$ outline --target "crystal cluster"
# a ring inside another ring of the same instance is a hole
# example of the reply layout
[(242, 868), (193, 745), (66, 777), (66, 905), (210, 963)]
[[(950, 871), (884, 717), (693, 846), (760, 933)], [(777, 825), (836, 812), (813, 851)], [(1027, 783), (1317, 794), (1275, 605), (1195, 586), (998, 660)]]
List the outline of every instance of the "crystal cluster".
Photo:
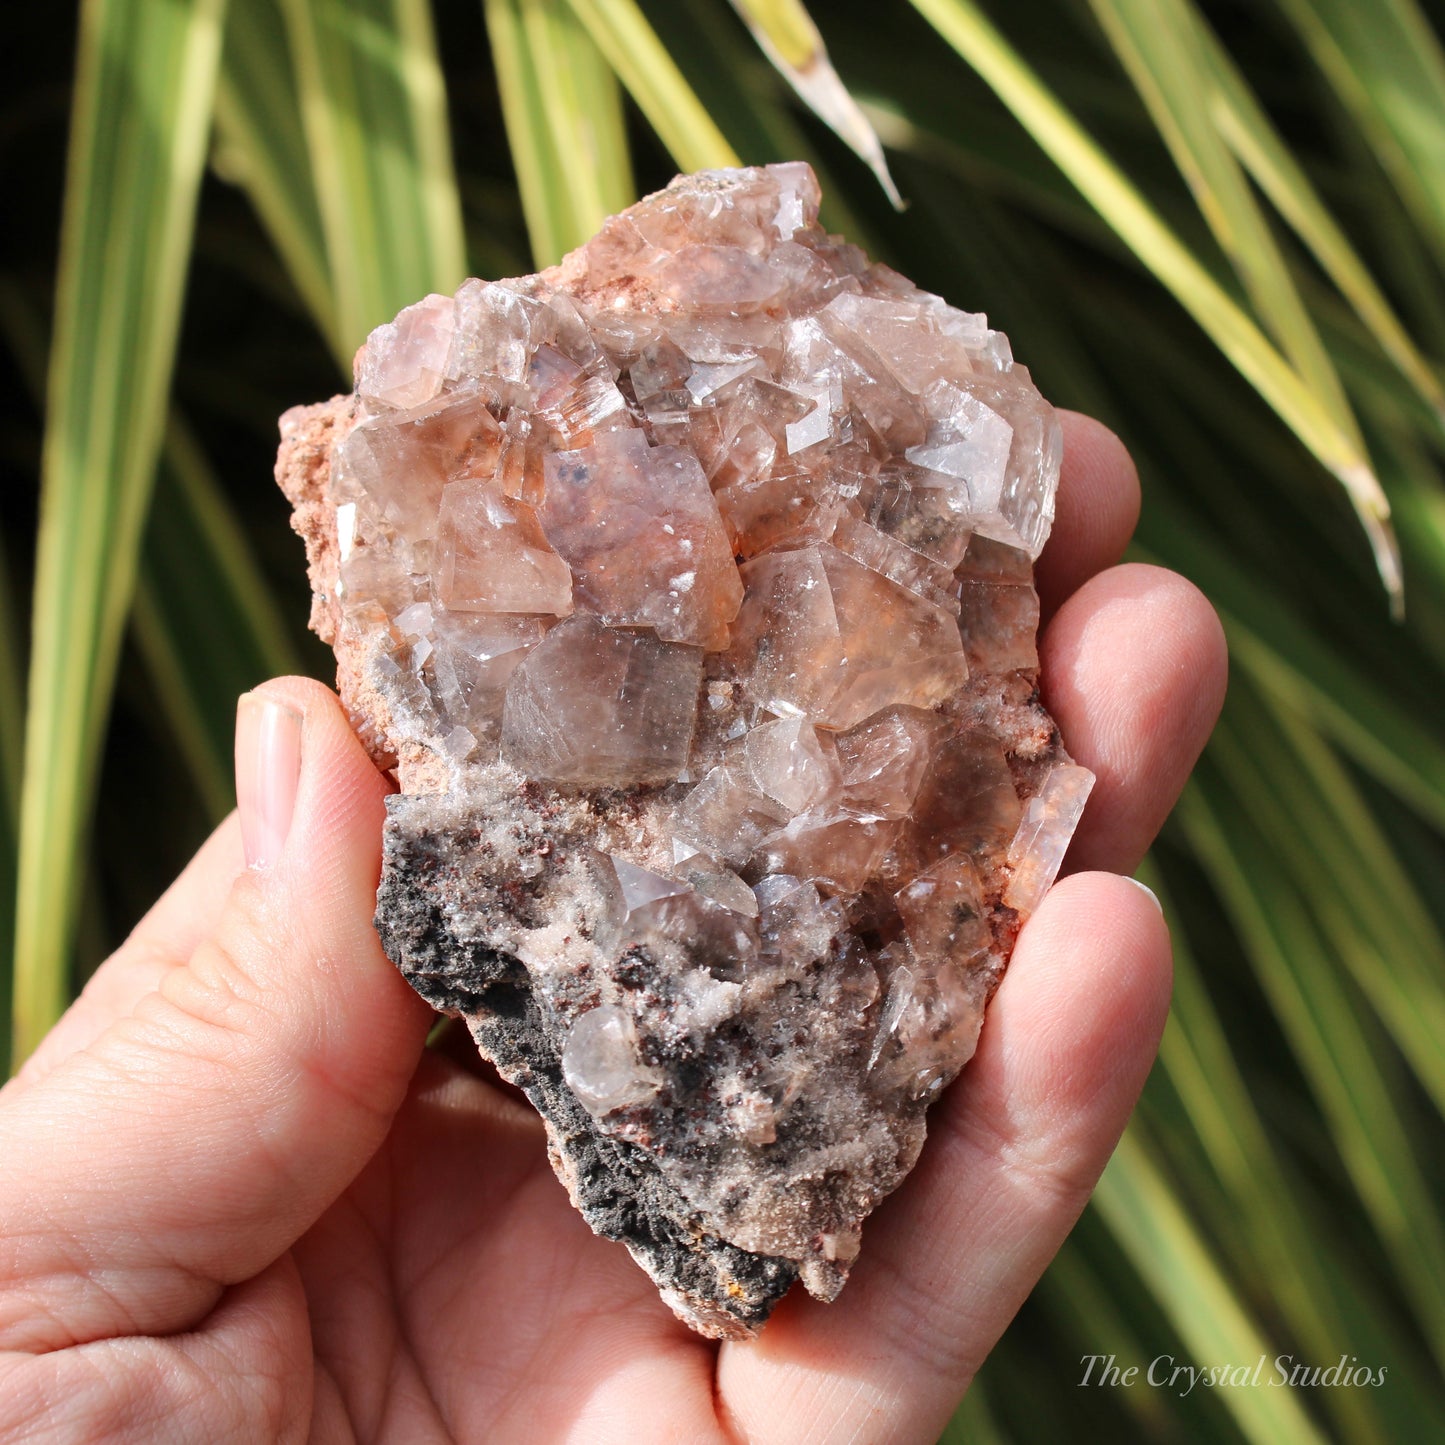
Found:
[(1093, 778), (1070, 761), (1037, 698), (1035, 560), (1049, 532), (1061, 453), (1057, 421), (1000, 334), (821, 231), (813, 173), (798, 164), (685, 177), (613, 220), (551, 273), (429, 297), (374, 332), (358, 356), (356, 395), (287, 414), (279, 473), (309, 547), (318, 631), (337, 647), (342, 693), (377, 759), (397, 769), (402, 792), (391, 800), (377, 925), (390, 954), (435, 1006), (467, 1018), (484, 1053), (532, 1098), (547, 1121), (557, 1170), (595, 1229), (625, 1242), (684, 1320), (717, 1337), (751, 1332), (796, 1277), (823, 1299), (842, 1288), (867, 1214), (906, 1175), (923, 1143), (925, 1106), (967, 1061), (1017, 931), (1054, 879)]

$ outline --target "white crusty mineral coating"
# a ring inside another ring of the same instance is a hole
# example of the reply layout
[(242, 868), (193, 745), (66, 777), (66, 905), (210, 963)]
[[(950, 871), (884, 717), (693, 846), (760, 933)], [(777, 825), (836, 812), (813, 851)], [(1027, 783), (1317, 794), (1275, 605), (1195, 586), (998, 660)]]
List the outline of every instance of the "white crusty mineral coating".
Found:
[(552, 272), (427, 298), (375, 332), (358, 355), (356, 395), (286, 415), (278, 474), (309, 547), (317, 631), (337, 648), (341, 691), (367, 744), (402, 786), (390, 805), (377, 927), (396, 962), (435, 1005), (467, 1018), (481, 1047), (544, 1113), (556, 1169), (594, 1228), (626, 1243), (684, 1320), (713, 1336), (749, 1334), (794, 1279), (832, 1299), (858, 1252), (862, 1221), (917, 1159), (927, 1104), (967, 1061), (1019, 927), (1055, 878), (1093, 778), (1070, 761), (1037, 697), (1035, 559), (1048, 537), (1061, 456), (1058, 422), (1001, 335), (820, 230), (812, 171), (787, 165), (685, 177), (621, 215)]

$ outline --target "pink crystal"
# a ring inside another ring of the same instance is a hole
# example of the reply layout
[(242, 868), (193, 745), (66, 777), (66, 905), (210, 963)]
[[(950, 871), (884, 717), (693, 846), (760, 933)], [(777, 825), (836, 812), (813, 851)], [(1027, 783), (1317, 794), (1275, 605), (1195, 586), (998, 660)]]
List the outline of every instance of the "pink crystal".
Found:
[(584, 612), (558, 625), (527, 655), (508, 683), (502, 721), (501, 756), (522, 774), (551, 782), (611, 786), (667, 781), (685, 768), (694, 727), (703, 656), (699, 649), (661, 642), (647, 633), (613, 630)]
[(681, 311), (696, 314), (740, 315), (760, 310), (780, 295), (784, 282), (762, 259), (730, 245), (693, 244), (682, 247), (654, 268), (659, 290)]
[(710, 769), (679, 805), (672, 821), (676, 836), (739, 866), (747, 863), (764, 839), (788, 822), (789, 814), (785, 806), (768, 797), (753, 781), (750, 769), (740, 774), (732, 765), (720, 764)]
[(820, 958), (846, 926), (844, 911), (836, 900), (824, 900), (815, 884), (787, 874), (775, 873), (762, 878), (754, 890), (759, 904), (763, 943), (766, 950), (783, 957), (808, 960)]
[(785, 828), (763, 838), (757, 853), (767, 873), (779, 873), (807, 877), (832, 894), (857, 894), (875, 874), (899, 830), (899, 823), (867, 815), (858, 815), (825, 806), (794, 816)]
[(572, 575), (566, 563), (550, 548), (531, 508), (504, 495), (494, 483), (486, 481), (460, 481), (447, 484), (441, 497), (436, 548), (436, 584), (439, 601), (450, 611), (465, 612), (568, 615), (572, 610)]
[(911, 815), (913, 844), (920, 859), (932, 860), (957, 851), (986, 856), (1008, 847), (1018, 827), (1022, 810), (1004, 749), (992, 734), (976, 731), (961, 732), (934, 747), (914, 802)]
[[(619, 857), (609, 858), (622, 894), (620, 948), (645, 948), (671, 972), (685, 974), (700, 970), (698, 977), (736, 981), (747, 975), (759, 949), (756, 900), (740, 879), (737, 885), (750, 895), (751, 910), (731, 906), (725, 894), (721, 901), (684, 880), (671, 879), (640, 868)], [(694, 1011), (689, 1023), (696, 1024), (696, 1007), (725, 1005), (731, 996), (705, 985), (693, 996)], [(713, 881), (727, 875), (714, 871)]]
[(602, 1113), (647, 1099), (656, 1093), (660, 1079), (642, 1064), (626, 1013), (612, 1005), (605, 1005), (580, 1015), (569, 1032), (562, 1056), (562, 1066), (570, 1087), (586, 1104)]
[(661, 639), (718, 649), (725, 647), (744, 592), (715, 501), (695, 457), (677, 448), (649, 446), (642, 430), (625, 430), (606, 434), (585, 450), (553, 452), (546, 461), (546, 490), (539, 514), (546, 537), (571, 567), (578, 601), (613, 626), (651, 626)]
[(556, 1167), (589, 1220), (626, 1244), (690, 1325), (725, 1338), (752, 1332), (795, 1277), (821, 1299), (836, 1296), (858, 1251), (863, 1220), (918, 1157), (927, 1102), (966, 1064), (1018, 930), (1056, 877), (1093, 779), (1070, 760), (1038, 698), (1034, 561), (1050, 532), (1060, 460), (1059, 424), (1002, 335), (820, 229), (816, 179), (798, 164), (686, 177), (609, 221), (589, 244), (540, 277), (463, 284), (454, 298), (428, 297), (373, 333), (357, 358), (357, 396), (289, 417), (280, 473), (311, 551), (318, 629), (337, 646), (342, 693), (378, 762), (395, 769), (402, 791), (389, 801), (378, 927), (393, 958), (438, 1008), (466, 1015), (482, 1048), (546, 1115)]
[(404, 410), (420, 406), (434, 397), (444, 388), (457, 308), (452, 297), (432, 295), (401, 312), (395, 321), (377, 329), (357, 359), (356, 367), (358, 395)]
[(874, 1046), (872, 1073), (915, 1098), (929, 1098), (974, 1055), (983, 1019), (983, 1001), (966, 976), (953, 968), (924, 965), (909, 955), (909, 962), (900, 962), (891, 976)]
[(527, 652), (541, 640), (547, 627), (543, 618), (521, 615), (479, 616), (443, 613), (434, 619), (429, 637), (434, 647), (429, 659), (433, 690), (439, 711), (454, 726), (464, 726), (477, 737), (494, 731), (493, 724), (499, 724), (507, 683)]
[(957, 624), (947, 611), (876, 573), (831, 546), (816, 546), (766, 554), (743, 567), (745, 596), (735, 635), (736, 664), (750, 694), (770, 710), (812, 716), (822, 727), (846, 730), (886, 707), (902, 704), (930, 708), (957, 691), (968, 673)]
[(987, 919), (986, 895), (977, 866), (966, 852), (950, 854), (913, 879), (894, 896), (915, 957), (964, 968), (987, 951), (993, 939)]
[(408, 411), (384, 414), (355, 428), (337, 450), (337, 479), (376, 509), (380, 520), (411, 542), (428, 539), (435, 534), (442, 491), (447, 482), (463, 477), (491, 475), (501, 452), (501, 429), (477, 391), (461, 389), (437, 396)]
[(1032, 584), (963, 580), (959, 588), (960, 622), (970, 672), (982, 675), (1038, 668), (1036, 636), (1039, 622), (1039, 598)]
[(1008, 862), (1012, 872), (1003, 901), (1025, 916), (1034, 911), (1057, 876), (1063, 857), (1095, 780), (1090, 770), (1067, 763), (1050, 768), (1038, 792), (1029, 800), (1008, 851)]
[(889, 708), (835, 738), (835, 753), (840, 765), (840, 779), (845, 797), (855, 808), (887, 817), (901, 818), (909, 815), (930, 761), (931, 743), (945, 732), (945, 725), (933, 713), (911, 708)]
[(746, 733), (745, 751), (752, 778), (759, 790), (794, 814), (803, 812), (835, 791), (839, 784), (836, 765), (824, 750), (815, 728), (803, 718), (793, 717), (763, 723)]

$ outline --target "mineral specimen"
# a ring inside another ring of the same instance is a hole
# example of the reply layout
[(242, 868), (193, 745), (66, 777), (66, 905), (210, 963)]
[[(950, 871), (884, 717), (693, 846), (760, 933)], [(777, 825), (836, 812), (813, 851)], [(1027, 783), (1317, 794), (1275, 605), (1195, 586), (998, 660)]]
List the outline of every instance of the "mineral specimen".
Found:
[(278, 472), (309, 548), (317, 631), (337, 649), (340, 689), (371, 752), (401, 783), (390, 803), (376, 925), (392, 958), (437, 1009), (466, 1018), (482, 1051), (545, 1117), (554, 1167), (594, 1229), (624, 1242), (685, 1322), (718, 1338), (752, 1333), (796, 1278), (823, 1300), (836, 1296), (859, 1249), (861, 1223), (918, 1158), (927, 1105), (967, 1061), (1020, 925), (1054, 879), (1093, 778), (1070, 761), (1037, 696), (1033, 564), (1049, 532), (1061, 450), (1057, 422), (1001, 335), (819, 229), (814, 175), (798, 164), (685, 177), (624, 213), (550, 272), (429, 297), (374, 332), (357, 357), (355, 395), (286, 414)]

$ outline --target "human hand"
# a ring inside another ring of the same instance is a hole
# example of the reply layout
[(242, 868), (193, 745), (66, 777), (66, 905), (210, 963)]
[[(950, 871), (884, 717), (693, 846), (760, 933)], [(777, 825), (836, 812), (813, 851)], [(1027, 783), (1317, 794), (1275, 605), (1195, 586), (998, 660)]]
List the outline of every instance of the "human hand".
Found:
[(0, 1441), (556, 1441), (930, 1441), (1077, 1218), (1123, 1127), (1154, 1055), (1170, 993), (1168, 934), (1150, 895), (1126, 880), (1165, 817), (1216, 717), (1224, 686), (1224, 643), (1211, 609), (1187, 582), (1152, 567), (1115, 565), (1137, 516), (1137, 481), (1119, 442), (1095, 423), (1069, 415), (1057, 527), (1038, 569), (1048, 626), (1042, 645), (1046, 699), (1073, 754), (1099, 777), (1068, 862), (1075, 872), (1057, 885), (1022, 932), (971, 1064), (930, 1115), (930, 1140), (917, 1170), (866, 1226), (862, 1256), (840, 1301), (827, 1307), (794, 1292), (756, 1342), (715, 1345), (679, 1325), (621, 1246), (593, 1237), (551, 1172), (539, 1118), (475, 1065), (422, 1047), (432, 1016), (383, 955), (371, 926), (386, 787), (327, 689), (295, 678), (269, 683), (242, 703), (238, 733), (239, 816), (225, 822), (0, 1097)]

